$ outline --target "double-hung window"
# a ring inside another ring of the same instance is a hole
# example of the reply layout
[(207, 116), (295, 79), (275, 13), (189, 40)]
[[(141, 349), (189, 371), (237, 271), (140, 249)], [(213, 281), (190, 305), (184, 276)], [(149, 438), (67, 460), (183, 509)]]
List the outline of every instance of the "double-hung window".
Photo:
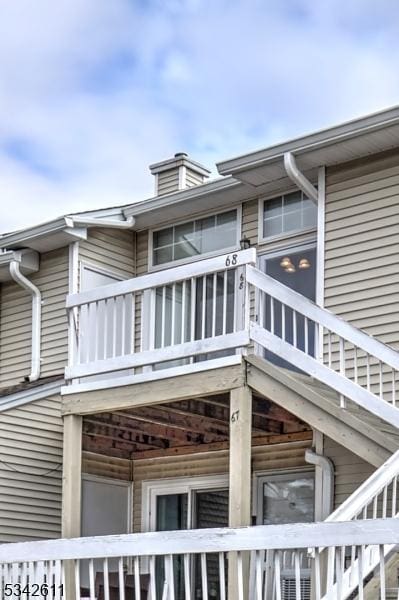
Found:
[(317, 224), (317, 207), (313, 201), (308, 198), (300, 191), (295, 191), (272, 199), (264, 200), (261, 204), (261, 238), (265, 240), (274, 237), (287, 235), (302, 232), (316, 228)]

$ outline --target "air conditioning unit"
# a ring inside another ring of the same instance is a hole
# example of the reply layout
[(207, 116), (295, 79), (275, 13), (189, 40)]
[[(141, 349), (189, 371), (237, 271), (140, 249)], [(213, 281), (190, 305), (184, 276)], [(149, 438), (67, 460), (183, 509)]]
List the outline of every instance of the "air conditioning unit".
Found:
[[(281, 594), (282, 600), (296, 600), (296, 582), (295, 575), (294, 571), (289, 570), (283, 570), (281, 576)], [(301, 596), (300, 594), (301, 600), (311, 600), (311, 578), (310, 569), (308, 573), (301, 570), (300, 586)]]

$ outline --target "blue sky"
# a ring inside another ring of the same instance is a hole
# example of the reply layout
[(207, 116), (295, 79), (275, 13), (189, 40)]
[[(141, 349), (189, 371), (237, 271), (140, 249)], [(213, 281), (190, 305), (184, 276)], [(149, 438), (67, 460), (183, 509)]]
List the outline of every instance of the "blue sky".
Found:
[(70, 212), (129, 203), (152, 195), (153, 184), (148, 165), (182, 150), (211, 168), (217, 161), (332, 124), (399, 103), (399, 3), (394, 0), (98, 0), (3, 0), (0, 7), (0, 228), (1, 232), (39, 222)]

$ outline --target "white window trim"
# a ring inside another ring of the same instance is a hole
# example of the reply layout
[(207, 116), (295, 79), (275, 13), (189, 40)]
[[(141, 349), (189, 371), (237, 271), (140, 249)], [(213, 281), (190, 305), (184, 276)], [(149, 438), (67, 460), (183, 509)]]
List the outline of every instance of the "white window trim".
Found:
[(192, 525), (192, 520), (191, 491), (220, 489), (229, 487), (229, 477), (227, 473), (226, 475), (216, 475), (191, 477), (168, 478), (160, 480), (148, 480), (142, 482), (142, 510), (141, 519), (143, 532), (156, 531), (156, 502), (157, 496), (162, 495), (188, 493), (188, 528), (190, 529)]
[(258, 244), (266, 244), (276, 242), (303, 235), (314, 233), (317, 235), (317, 227), (310, 227), (302, 229), (301, 228), (266, 237), (263, 234), (263, 226), (264, 204), (266, 202), (292, 193), (299, 190), (297, 188), (293, 188), (276, 194), (260, 197), (258, 201)]
[[(188, 219), (174, 221), (159, 227), (154, 228), (149, 230), (148, 247), (148, 272), (158, 271), (193, 262), (225, 254), (240, 250), (240, 244), (242, 228), (242, 203), (219, 211), (215, 211), (198, 214)], [(230, 212), (235, 209), (237, 212), (237, 220), (236, 243), (235, 245), (218, 250), (190, 257), (156, 265), (153, 264), (153, 234), (156, 232), (166, 228), (181, 225), (205, 218)]]
[(133, 481), (129, 481), (111, 478), (92, 474), (82, 473), (81, 480), (83, 481), (103, 483), (116, 486), (127, 488), (128, 492), (127, 505), (127, 533), (133, 533), (133, 485), (134, 485)]

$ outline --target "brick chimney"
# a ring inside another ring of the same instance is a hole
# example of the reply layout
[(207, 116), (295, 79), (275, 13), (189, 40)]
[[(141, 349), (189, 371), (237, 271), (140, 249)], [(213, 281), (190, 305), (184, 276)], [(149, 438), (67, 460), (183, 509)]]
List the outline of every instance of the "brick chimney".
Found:
[(173, 158), (157, 163), (150, 165), (150, 171), (155, 177), (155, 195), (159, 196), (167, 194), (191, 187), (205, 182), (210, 175), (210, 171), (200, 164), (190, 159), (186, 153), (176, 153)]

